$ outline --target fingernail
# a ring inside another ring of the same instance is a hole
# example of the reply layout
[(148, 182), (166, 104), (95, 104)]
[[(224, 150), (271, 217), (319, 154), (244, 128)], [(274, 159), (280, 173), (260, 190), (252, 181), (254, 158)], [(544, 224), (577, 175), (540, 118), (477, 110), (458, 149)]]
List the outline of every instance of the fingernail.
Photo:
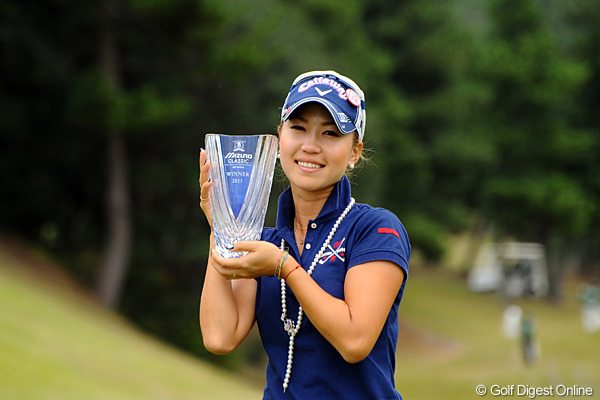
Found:
[(211, 178), (210, 179), (209, 177), (208, 182), (211, 182)]
[(212, 257), (212, 249), (209, 249), (209, 257)]

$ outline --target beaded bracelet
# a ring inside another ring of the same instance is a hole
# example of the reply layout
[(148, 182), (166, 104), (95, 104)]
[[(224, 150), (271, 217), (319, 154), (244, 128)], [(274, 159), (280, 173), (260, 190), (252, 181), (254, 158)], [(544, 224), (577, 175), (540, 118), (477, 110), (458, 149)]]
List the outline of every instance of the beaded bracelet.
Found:
[(278, 259), (277, 264), (278, 264), (275, 269), (273, 276), (277, 276), (280, 263), (281, 259), (282, 259), (285, 252), (285, 250), (283, 249), (281, 249), (280, 257)]
[(281, 280), (281, 273), (282, 267), (289, 254), (286, 250), (280, 260), (279, 264), (276, 270), (276, 273), (277, 279)]
[(301, 267), (301, 265), (298, 265), (296, 266), (288, 273), (284, 279), (285, 280), (289, 279), (288, 278), (291, 274), (293, 272), (297, 269)]
[(277, 278), (280, 279), (281, 279), (281, 273), (283, 265), (288, 257), (289, 255), (290, 254), (286, 251), (284, 256), (278, 268), (278, 273)]

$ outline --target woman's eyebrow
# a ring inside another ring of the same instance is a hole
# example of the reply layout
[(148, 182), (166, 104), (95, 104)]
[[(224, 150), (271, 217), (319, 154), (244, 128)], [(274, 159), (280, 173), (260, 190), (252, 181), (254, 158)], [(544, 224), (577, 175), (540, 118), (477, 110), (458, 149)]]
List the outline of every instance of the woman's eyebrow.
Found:
[[(290, 117), (289, 120), (299, 120), (306, 123), (307, 121), (308, 123), (308, 119), (301, 117)], [(335, 121), (331, 120), (332, 121), (326, 121), (322, 123), (320, 124), (324, 126), (327, 125), (335, 125)]]

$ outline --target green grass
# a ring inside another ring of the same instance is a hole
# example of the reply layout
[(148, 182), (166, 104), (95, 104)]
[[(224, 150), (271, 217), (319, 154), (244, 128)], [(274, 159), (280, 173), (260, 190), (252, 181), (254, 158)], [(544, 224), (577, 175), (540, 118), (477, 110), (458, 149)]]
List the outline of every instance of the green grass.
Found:
[(399, 342), (397, 356), (397, 387), (404, 397), (411, 400), (428, 399), (459, 399), (480, 398), (475, 393), (476, 385), (527, 385), (531, 387), (564, 385), (569, 386), (576, 385), (593, 388), (595, 394), (590, 398), (600, 398), (600, 332), (593, 335), (584, 332), (581, 325), (579, 305), (576, 296), (576, 283), (571, 281), (566, 284), (564, 301), (559, 305), (553, 305), (544, 300), (518, 301), (524, 312), (534, 315), (538, 324), (537, 336), (541, 347), (541, 357), (535, 365), (528, 366), (522, 361), (519, 339), (506, 339), (501, 332), (502, 314), (506, 305), (497, 295), (470, 293), (463, 281), (446, 272), (438, 270), (411, 274), (400, 312), (404, 329)]
[(101, 307), (77, 289), (52, 276), (43, 276), (49, 270), (32, 268), (17, 257), (12, 257), (5, 247), (0, 247), (0, 399), (122, 399), (170, 399), (260, 399), (262, 394), (261, 385), (230, 374), (168, 346), (134, 328), (130, 323)]
[[(10, 252), (0, 241), (0, 399), (118, 399), (122, 400), (235, 399), (261, 399), (264, 372), (236, 374), (229, 373), (174, 349), (136, 329), (124, 319), (100, 307), (79, 288), (56, 276), (57, 267), (43, 268), (47, 261), (35, 255)], [(501, 331), (501, 320), (505, 304), (497, 295), (469, 293), (464, 281), (455, 274), (441, 269), (428, 271), (413, 266), (400, 312), (401, 323), (397, 357), (397, 387), (406, 400), (460, 400), (481, 398), (474, 393), (476, 385), (519, 385), (540, 386), (557, 385), (593, 387), (594, 395), (578, 399), (600, 398), (600, 333), (589, 335), (581, 327), (579, 304), (576, 297), (577, 281), (566, 282), (564, 302), (557, 306), (542, 300), (518, 302), (522, 309), (536, 316), (542, 353), (540, 360), (534, 366), (525, 366), (521, 359), (518, 340), (503, 338)], [(256, 376), (254, 382), (241, 376)]]

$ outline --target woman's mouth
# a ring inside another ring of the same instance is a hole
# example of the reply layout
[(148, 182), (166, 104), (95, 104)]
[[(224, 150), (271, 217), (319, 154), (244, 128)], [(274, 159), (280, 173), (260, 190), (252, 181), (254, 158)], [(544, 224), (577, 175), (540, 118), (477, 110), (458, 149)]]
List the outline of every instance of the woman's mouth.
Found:
[(296, 161), (297, 164), (301, 167), (311, 169), (319, 169), (325, 167), (322, 165), (310, 162), (300, 161)]

